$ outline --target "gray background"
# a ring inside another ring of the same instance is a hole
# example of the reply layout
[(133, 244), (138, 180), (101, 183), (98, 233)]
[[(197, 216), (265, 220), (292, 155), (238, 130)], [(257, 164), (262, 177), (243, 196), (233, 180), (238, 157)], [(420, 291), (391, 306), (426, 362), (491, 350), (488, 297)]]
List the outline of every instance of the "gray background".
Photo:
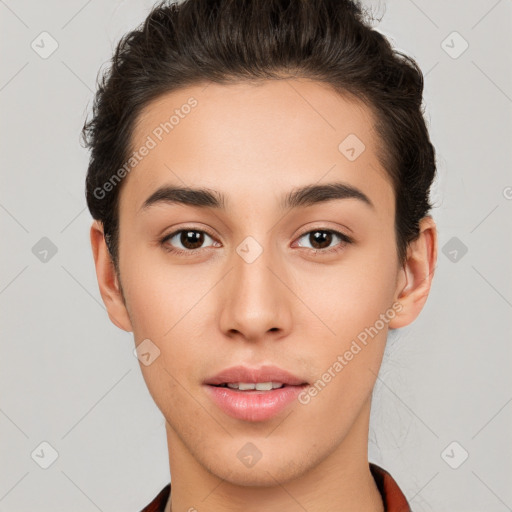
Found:
[[(0, 270), (1, 357), (0, 362), (0, 512), (30, 511), (139, 511), (170, 480), (163, 417), (149, 396), (133, 351), (133, 338), (110, 323), (99, 294), (89, 242), (90, 216), (85, 206), (84, 179), (89, 155), (79, 144), (79, 133), (91, 103), (98, 69), (107, 62), (119, 37), (142, 21), (153, 3), (148, 0), (0, 1), (1, 66), (0, 78), (2, 186), (0, 192), (2, 259)], [(416, 58), (426, 76), (426, 116), (438, 157), (439, 178), (434, 185), (434, 218), (438, 222), (440, 250), (431, 296), (417, 322), (391, 335), (374, 395), (369, 448), (370, 459), (386, 468), (399, 483), (416, 512), (498, 512), (512, 509), (512, 393), (511, 378), (512, 271), (512, 206), (511, 141), (512, 129), (511, 0), (450, 1), (399, 0), (367, 3), (384, 19), (376, 26), (400, 49)], [(45, 30), (58, 44), (57, 50), (45, 59), (30, 46), (34, 40), (39, 52), (51, 49), (52, 42)], [(51, 463), (52, 448), (40, 444), (47, 441), (59, 456), (46, 470), (40, 466)]]

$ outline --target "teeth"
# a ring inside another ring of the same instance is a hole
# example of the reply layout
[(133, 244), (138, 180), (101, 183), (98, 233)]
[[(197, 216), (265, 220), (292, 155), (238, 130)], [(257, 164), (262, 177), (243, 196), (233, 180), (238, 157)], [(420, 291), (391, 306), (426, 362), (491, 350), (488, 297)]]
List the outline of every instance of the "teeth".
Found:
[(267, 391), (279, 388), (284, 386), (284, 384), (277, 382), (265, 382), (263, 383), (227, 383), (227, 387), (231, 389), (237, 389), (242, 391), (249, 390), (256, 390)]

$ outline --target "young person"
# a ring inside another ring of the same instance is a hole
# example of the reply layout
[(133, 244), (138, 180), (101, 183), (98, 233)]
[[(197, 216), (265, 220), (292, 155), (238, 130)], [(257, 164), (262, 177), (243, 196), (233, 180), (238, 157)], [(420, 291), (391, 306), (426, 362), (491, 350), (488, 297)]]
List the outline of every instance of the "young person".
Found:
[(180, 4), (156, 4), (140, 28), (122, 37), (96, 95), (92, 119), (84, 125), (83, 136), (92, 153), (86, 181), (88, 206), (94, 219), (90, 234), (99, 288), (112, 323), (134, 335), (142, 373), (152, 396), (165, 418), (172, 489), (170, 483), (143, 509), (147, 511), (220, 511), (399, 512), (411, 510), (405, 496), (389, 473), (368, 461), (368, 433), (372, 392), (383, 357), (388, 330), (407, 326), (418, 316), (428, 298), (437, 255), (436, 226), (430, 214), (429, 190), (436, 171), (435, 155), (422, 114), (423, 75), (414, 61), (393, 49), (387, 40), (370, 26), (360, 5), (348, 0), (186, 0)]

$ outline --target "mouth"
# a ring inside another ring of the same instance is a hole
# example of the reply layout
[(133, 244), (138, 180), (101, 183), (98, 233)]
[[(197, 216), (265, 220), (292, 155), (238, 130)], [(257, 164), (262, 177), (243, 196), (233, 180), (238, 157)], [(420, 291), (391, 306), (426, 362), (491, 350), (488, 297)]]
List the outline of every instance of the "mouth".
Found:
[(248, 383), (239, 382), (239, 383), (230, 382), (221, 384), (213, 385), (214, 387), (225, 388), (242, 392), (260, 391), (267, 392), (274, 390), (292, 386), (293, 385), (277, 382)]
[(258, 386), (250, 383), (251, 389), (244, 389), (243, 382), (238, 385), (232, 383), (214, 385), (204, 385), (207, 394), (220, 411), (233, 418), (247, 422), (262, 422), (267, 421), (279, 415), (297, 401), (304, 388), (308, 387), (308, 384), (296, 385), (291, 385), (276, 383), (276, 387), (266, 385)]
[(269, 420), (283, 412), (295, 402), (300, 394), (310, 384), (303, 379), (275, 366), (266, 366), (255, 369), (243, 366), (229, 368), (204, 381), (203, 386), (212, 402), (225, 414), (236, 419), (248, 422), (261, 422)]
[(268, 391), (286, 386), (300, 386), (308, 383), (307, 381), (281, 368), (271, 365), (266, 365), (259, 368), (253, 368), (246, 366), (236, 366), (228, 368), (205, 380), (203, 384), (219, 387), (228, 387), (232, 389), (239, 389), (240, 391), (255, 390), (259, 390)]

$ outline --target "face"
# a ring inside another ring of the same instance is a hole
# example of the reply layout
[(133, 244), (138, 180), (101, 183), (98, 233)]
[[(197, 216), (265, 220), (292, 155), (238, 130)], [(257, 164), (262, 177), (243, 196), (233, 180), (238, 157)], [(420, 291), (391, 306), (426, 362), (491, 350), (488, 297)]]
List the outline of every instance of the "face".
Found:
[[(398, 300), (407, 278), (397, 259), (394, 194), (390, 180), (378, 160), (379, 148), (370, 111), (356, 100), (342, 97), (323, 85), (312, 81), (284, 80), (224, 85), (211, 84), (192, 87), (160, 97), (144, 109), (133, 132), (133, 149), (152, 146), (123, 182), (119, 206), (119, 271), (127, 312), (125, 321), (118, 313), (116, 324), (133, 332), (136, 343), (150, 343), (153, 362), (140, 365), (151, 395), (167, 420), (168, 439), (182, 456), (229, 482), (247, 485), (272, 484), (299, 476), (336, 454), (354, 458), (366, 455), (367, 425), (371, 394), (382, 359), (387, 333), (402, 306)], [(291, 391), (228, 391), (204, 383), (226, 368), (240, 365), (255, 369), (271, 364), (288, 372), (307, 385)], [(171, 187), (206, 189), (213, 197), (201, 196), (204, 205), (190, 204), (192, 196), (172, 194)], [(278, 392), (286, 405), (262, 411), (253, 402), (273, 403), (270, 394)], [(237, 393), (246, 412), (233, 413), (234, 403), (217, 397)], [(308, 187), (322, 187), (314, 193), (296, 193)], [(243, 463), (248, 454), (258, 461), (252, 466)], [(174, 113), (173, 126), (164, 125)]]

